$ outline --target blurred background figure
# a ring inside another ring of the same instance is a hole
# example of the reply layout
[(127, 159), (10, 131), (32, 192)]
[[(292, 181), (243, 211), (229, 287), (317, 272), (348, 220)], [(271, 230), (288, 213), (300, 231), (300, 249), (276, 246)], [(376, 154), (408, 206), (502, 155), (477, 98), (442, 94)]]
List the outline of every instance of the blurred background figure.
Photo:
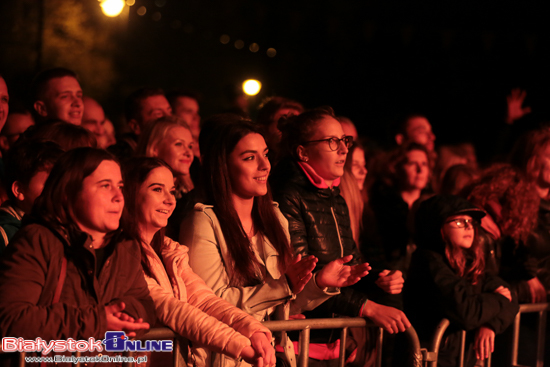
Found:
[(410, 225), (413, 205), (421, 198), (422, 194), (428, 194), (426, 189), (431, 175), (429, 152), (424, 145), (413, 143), (408, 143), (399, 147), (388, 155), (385, 166), (385, 171), (372, 186), (369, 193), (369, 202), (378, 227), (370, 230), (374, 232), (378, 231), (387, 263), (396, 268), (406, 272), (411, 254), (414, 249)]
[(4, 250), (14, 235), (21, 227), (22, 216), (30, 213), (35, 200), (41, 193), (45, 183), (53, 166), (59, 157), (63, 154), (63, 150), (55, 143), (51, 142), (31, 141), (30, 140), (17, 142), (10, 151), (5, 155), (5, 165), (7, 174), (6, 185), (6, 189), (9, 199), (0, 206), (0, 253)]
[(186, 122), (190, 129), (194, 140), (194, 150), (193, 152), (195, 157), (200, 157), (200, 152), (198, 139), (201, 129), (201, 118), (199, 112), (199, 95), (190, 92), (174, 91), (167, 94), (166, 97), (170, 104), (174, 115)]
[(141, 132), (147, 124), (156, 120), (159, 118), (172, 115), (172, 109), (162, 89), (158, 88), (142, 88), (137, 90), (127, 97), (125, 104), (125, 109), (126, 121), (129, 127), (135, 136), (139, 136)]
[(3, 128), (9, 113), (9, 95), (7, 85), (1, 74), (0, 77), (0, 131)]
[(349, 118), (342, 116), (338, 116), (337, 119), (341, 124), (344, 132), (346, 135), (351, 136), (353, 137), (354, 141), (358, 141), (358, 133), (355, 125)]
[(278, 159), (279, 151), (279, 142), (280, 144), (282, 134), (278, 127), (279, 121), (284, 118), (301, 114), (304, 110), (303, 106), (299, 102), (279, 96), (272, 96), (263, 101), (259, 108), (257, 119), (257, 123), (261, 125), (264, 137), (271, 153), (272, 164), (275, 164)]
[(31, 113), (27, 110), (21, 109), (23, 110), (13, 110), (8, 116), (5, 124), (3, 128), (0, 133), (0, 151), (4, 156), (7, 152), (25, 131), (31, 126), (35, 126), (34, 120)]
[(398, 127), (398, 130), (395, 136), (395, 140), (398, 145), (402, 145), (406, 143), (416, 143), (424, 146), (428, 152), (434, 152), (436, 137), (432, 130), (432, 126), (428, 120), (424, 115), (413, 114), (406, 117)]
[(101, 105), (96, 101), (90, 97), (85, 96), (83, 99), (84, 107), (84, 112), (82, 122), (82, 126), (92, 133), (93, 133), (98, 143), (98, 148), (106, 149), (109, 145), (105, 145), (110, 141), (105, 137), (106, 131), (105, 127), (106, 119), (104, 111)]

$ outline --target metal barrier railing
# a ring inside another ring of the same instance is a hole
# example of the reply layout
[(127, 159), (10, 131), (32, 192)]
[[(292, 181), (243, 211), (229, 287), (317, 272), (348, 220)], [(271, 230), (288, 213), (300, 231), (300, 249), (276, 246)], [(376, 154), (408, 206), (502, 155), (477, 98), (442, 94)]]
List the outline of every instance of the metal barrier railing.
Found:
[[(450, 323), (449, 319), (443, 319), (436, 328), (435, 332), (428, 350), (423, 350), (424, 352), (423, 359), (426, 363), (428, 367), (435, 367), (437, 366), (439, 350), (443, 336)], [(460, 330), (460, 349), (458, 362), (457, 367), (464, 367), (465, 358), (466, 330)], [(489, 351), (489, 356), (484, 362), (485, 367), (491, 367), (491, 354)]]
[(520, 367), (517, 362), (518, 358), (519, 332), (520, 329), (521, 313), (533, 313), (538, 312), (537, 344), (536, 367), (543, 367), (544, 363), (544, 350), (546, 327), (547, 311), (550, 310), (550, 303), (537, 303), (533, 304), (521, 304), (520, 309), (514, 321), (513, 328), (513, 336), (511, 356), (511, 367)]
[[(540, 303), (536, 304), (521, 304), (513, 324), (513, 336), (510, 359), (510, 367), (522, 367), (517, 363), (518, 357), (519, 333), (522, 313), (538, 313), (537, 342), (536, 367), (543, 367), (544, 363), (544, 349), (546, 329), (546, 323), (547, 313), (550, 308), (550, 303)], [(436, 328), (429, 350), (423, 350), (423, 359), (429, 367), (436, 367), (439, 349), (443, 336), (450, 323), (448, 319), (443, 319)], [(466, 338), (466, 331), (462, 330), (461, 335), (460, 355), (459, 356), (458, 367), (464, 367), (465, 342)], [(491, 367), (491, 352), (485, 362), (485, 367)]]
[[(310, 330), (323, 329), (341, 329), (340, 339), (340, 349), (339, 366), (343, 367), (345, 362), (345, 348), (348, 331), (349, 328), (362, 327), (377, 327), (364, 318), (335, 318), (331, 319), (316, 319), (269, 321), (262, 323), (273, 332), (288, 331), (300, 331), (298, 367), (308, 367), (310, 335)], [(413, 367), (422, 367), (422, 356), (419, 339), (412, 325), (404, 332), (411, 346)], [(180, 337), (170, 329), (166, 328), (160, 328), (151, 330), (140, 338), (142, 340), (155, 339), (170, 339)], [(380, 329), (379, 336), (377, 343), (377, 348), (379, 352), (377, 356), (376, 366), (381, 366), (381, 348), (383, 340), (383, 334)], [(174, 348), (174, 367), (185, 367), (180, 365), (177, 356), (180, 353)], [(127, 352), (125, 356), (131, 356), (133, 352)], [(123, 366), (130, 366), (133, 364), (129, 363)], [(175, 348), (179, 343), (174, 343)]]

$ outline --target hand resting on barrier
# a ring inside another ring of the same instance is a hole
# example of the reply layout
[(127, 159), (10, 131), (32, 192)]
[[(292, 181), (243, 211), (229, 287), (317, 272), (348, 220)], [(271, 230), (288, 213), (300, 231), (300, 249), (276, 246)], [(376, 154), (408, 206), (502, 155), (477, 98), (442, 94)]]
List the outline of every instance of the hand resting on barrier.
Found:
[(476, 352), (476, 358), (480, 360), (488, 359), (490, 353), (494, 352), (494, 345), (495, 333), (490, 327), (482, 326), (476, 331), (474, 343), (474, 347), (473, 347)]
[(395, 308), (378, 304), (370, 300), (368, 300), (363, 308), (362, 316), (371, 319), (375, 324), (391, 334), (401, 332), (403, 332), (411, 326), (409, 320), (403, 312)]

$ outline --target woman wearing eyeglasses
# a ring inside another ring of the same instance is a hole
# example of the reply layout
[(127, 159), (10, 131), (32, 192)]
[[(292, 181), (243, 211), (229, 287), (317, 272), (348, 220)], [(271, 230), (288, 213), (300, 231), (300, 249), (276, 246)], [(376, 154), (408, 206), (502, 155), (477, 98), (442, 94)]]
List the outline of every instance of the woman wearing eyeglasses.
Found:
[[(361, 263), (361, 257), (353, 239), (348, 209), (338, 187), (352, 139), (344, 134), (340, 123), (335, 119), (332, 109), (326, 108), (307, 111), (278, 124), (283, 133), (282, 151), (285, 156), (277, 166), (271, 183), (281, 210), (288, 220), (292, 245), (296, 254), (304, 256), (313, 255), (318, 258), (316, 272), (330, 262), (343, 256), (353, 255), (352, 264)], [(368, 300), (367, 294), (348, 288), (342, 288), (341, 294), (332, 298), (314, 310), (304, 314), (309, 318), (330, 317), (334, 314), (356, 317), (361, 316), (369, 317), (378, 325), (391, 333), (403, 331), (411, 325), (402, 311)], [(310, 358), (327, 361), (338, 358), (338, 344), (330, 331), (312, 331), (312, 341), (320, 344), (310, 346)], [(403, 279), (400, 273), (384, 271), (380, 273), (376, 282), (386, 293), (400, 293), (403, 285)]]
[(437, 325), (443, 318), (449, 319), (450, 324), (443, 338), (438, 357), (438, 366), (457, 366), (460, 349), (460, 330), (472, 331), (471, 338), (467, 337), (465, 360), (467, 366), (474, 366), (476, 359), (484, 361), (493, 350), (495, 334), (503, 332), (513, 321), (518, 310), (517, 296), (502, 279), (485, 271), (485, 260), (483, 248), (477, 234), (477, 224), (486, 215), (483, 211), (461, 197), (438, 195), (427, 200), (421, 204), (415, 218), (415, 238), (418, 248), (413, 255), (409, 275), (404, 293), (406, 311), (415, 327), (421, 342), (427, 342), (431, 340)]

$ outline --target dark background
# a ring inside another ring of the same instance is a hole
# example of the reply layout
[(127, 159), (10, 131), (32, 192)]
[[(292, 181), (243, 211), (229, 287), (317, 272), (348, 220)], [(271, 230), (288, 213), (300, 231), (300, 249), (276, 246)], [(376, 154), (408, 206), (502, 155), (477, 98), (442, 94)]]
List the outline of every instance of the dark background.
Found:
[[(392, 125), (406, 112), (424, 112), (431, 121), (438, 139), (436, 144), (473, 140), (483, 158), (490, 149), (493, 137), (502, 126), (506, 108), (506, 96), (513, 87), (527, 89), (526, 103), (534, 112), (520, 122), (522, 130), (549, 119), (550, 81), (550, 29), (546, 8), (543, 1), (342, 1), (176, 0), (139, 0), (116, 19), (103, 16), (97, 0), (0, 0), (0, 72), (5, 76), (12, 96), (22, 98), (29, 82), (37, 71), (54, 66), (67, 66), (78, 73), (85, 93), (99, 100), (116, 123), (120, 123), (123, 98), (139, 86), (186, 87), (202, 93), (201, 116), (205, 117), (228, 106), (226, 95), (251, 76), (263, 82), (261, 94), (251, 100), (252, 113), (263, 97), (276, 94), (301, 101), (307, 107), (331, 105), (338, 115), (348, 116), (357, 124), (359, 132), (381, 142), (388, 142)], [(276, 48), (276, 57), (266, 56), (266, 48)], [(248, 50), (251, 42), (260, 45), (257, 53)], [(224, 34), (231, 38), (227, 45), (219, 41)], [(234, 46), (236, 39), (245, 42), (241, 50)], [(136, 14), (141, 5), (148, 11), (142, 16)]]

